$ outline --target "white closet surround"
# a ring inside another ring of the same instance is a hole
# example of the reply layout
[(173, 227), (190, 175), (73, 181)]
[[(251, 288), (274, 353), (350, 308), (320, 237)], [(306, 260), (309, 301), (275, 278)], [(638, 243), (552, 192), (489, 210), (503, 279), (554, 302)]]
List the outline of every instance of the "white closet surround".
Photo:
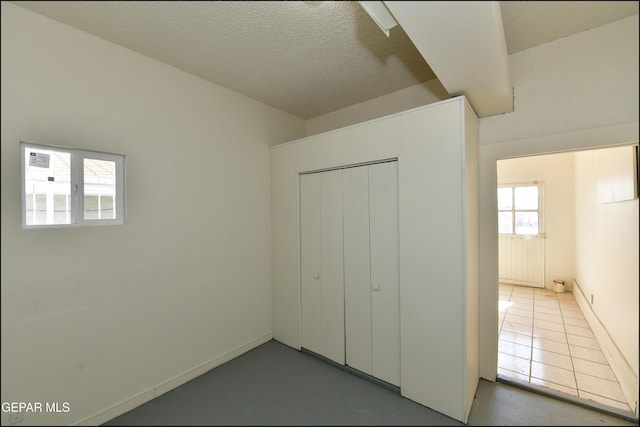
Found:
[(303, 347), (341, 364), (345, 364), (396, 386), (400, 386), (400, 335), (398, 237), (398, 186), (396, 161), (300, 175), (301, 284), (302, 342)]
[(478, 366), (478, 298), (478, 119), (463, 95), (454, 98), (359, 124), (271, 147), (273, 336), (277, 340), (297, 349), (302, 348), (301, 236), (300, 174), (397, 158), (400, 323), (400, 391), (403, 396), (466, 423), (479, 379)]

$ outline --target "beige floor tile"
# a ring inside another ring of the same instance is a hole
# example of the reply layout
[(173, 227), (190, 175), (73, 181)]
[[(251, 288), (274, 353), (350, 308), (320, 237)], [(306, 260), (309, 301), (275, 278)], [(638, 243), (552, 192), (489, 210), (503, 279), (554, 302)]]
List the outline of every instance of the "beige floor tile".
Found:
[(580, 336), (592, 338), (596, 338), (595, 337), (593, 333), (590, 328), (585, 328), (576, 326), (568, 325), (565, 324), (565, 330), (567, 334), (577, 335)]
[(552, 290), (500, 284), (499, 321), (498, 368), (498, 375), (522, 382), (529, 383), (624, 410), (633, 412), (625, 400), (618, 382), (592, 332), (572, 292), (557, 293)]
[(557, 293), (557, 298), (560, 303), (567, 304), (577, 304), (577, 302), (573, 294), (569, 294), (565, 293), (563, 294)]
[(547, 321), (534, 318), (534, 326), (537, 328), (545, 329), (558, 332), (565, 333), (564, 325), (561, 323)]
[(552, 300), (542, 299), (540, 300), (536, 300), (534, 304), (535, 306), (551, 308), (554, 308), (561, 309), (557, 300)]
[(515, 308), (510, 308), (507, 310), (507, 314), (512, 314), (525, 317), (533, 318), (533, 310), (526, 310)]
[(571, 345), (575, 345), (600, 350), (600, 348), (597, 342), (594, 338), (584, 337), (570, 334), (566, 336), (567, 342)]
[(584, 320), (585, 319), (583, 314), (581, 311), (563, 310), (562, 310), (561, 314), (563, 318), (564, 319), (571, 318), (575, 318)]
[(564, 342), (560, 342), (538, 337), (533, 337), (533, 348), (535, 348), (547, 351), (569, 356), (570, 355), (569, 348), (568, 344)]
[(576, 372), (575, 376), (577, 383), (577, 387), (579, 391), (584, 391), (604, 397), (622, 402), (626, 401), (620, 387), (620, 386), (617, 382), (604, 379), (578, 372)]
[(584, 320), (583, 319), (567, 317), (568, 318), (564, 318), (564, 323), (567, 325), (576, 326), (584, 328), (589, 328), (589, 324)]
[(534, 314), (534, 318), (537, 313), (544, 313), (559, 316), (561, 315), (561, 312), (559, 308), (552, 307), (540, 306), (537, 305), (533, 307)]
[(563, 303), (560, 307), (560, 308), (564, 315), (578, 314), (583, 315), (582, 311), (578, 305), (574, 305), (566, 304)]
[(531, 363), (531, 377), (551, 382), (572, 388), (577, 388), (573, 370), (565, 369), (533, 361)]
[(532, 360), (541, 363), (558, 367), (569, 370), (573, 369), (572, 361), (570, 356), (535, 348), (534, 348), (531, 353)]
[(535, 298), (535, 304), (544, 303), (548, 304), (549, 305), (556, 305), (559, 303), (557, 299), (553, 296), (543, 295), (536, 295)]
[(530, 311), (534, 311), (533, 303), (511, 302), (510, 302), (508, 307), (509, 309), (513, 308), (525, 310)]
[(522, 295), (526, 295), (533, 296), (534, 294), (535, 288), (528, 287), (524, 286), (514, 286), (513, 289), (513, 293), (515, 294)]
[[(604, 355), (601, 350), (585, 347), (574, 345), (569, 345), (570, 353), (572, 357), (605, 364), (608, 363)], [(535, 340), (534, 345), (535, 347)]]
[(535, 291), (536, 296), (549, 296), (555, 298), (553, 299), (557, 298), (557, 293), (556, 293), (549, 289), (544, 288), (536, 288)]
[(579, 397), (601, 403), (609, 406), (628, 411), (632, 412), (632, 408), (626, 403), (596, 395), (596, 394), (589, 393), (585, 391), (578, 391)]
[(505, 320), (502, 327), (502, 330), (506, 330), (525, 335), (532, 335), (532, 328), (528, 326), (516, 323), (510, 322), (506, 320)]
[(566, 292), (562, 293), (557, 293), (557, 296), (558, 300), (565, 301), (575, 301), (575, 297), (572, 292)]
[(502, 376), (508, 378), (517, 380), (526, 383), (530, 382), (529, 381), (529, 377), (530, 376), (519, 373), (501, 368), (500, 367), (497, 369), (497, 373)]
[(534, 327), (533, 336), (541, 338), (544, 338), (560, 342), (567, 342), (567, 337), (564, 332), (554, 331), (537, 327)]
[(611, 381), (617, 382), (617, 379), (611, 368), (608, 364), (604, 364), (577, 358), (573, 360), (573, 365), (575, 372), (579, 372), (585, 374), (597, 377)]
[(532, 340), (532, 336), (528, 335), (519, 334), (515, 332), (506, 330), (502, 330), (499, 335), (499, 340), (503, 340), (511, 342), (522, 345), (531, 346)]
[(524, 296), (520, 296), (513, 294), (512, 295), (510, 299), (510, 302), (524, 304), (529, 304), (533, 305), (533, 298), (531, 297)]
[(522, 374), (523, 375), (529, 375), (530, 371), (531, 361), (527, 359), (514, 356), (498, 352), (498, 367)]
[(530, 380), (530, 383), (554, 390), (562, 392), (571, 395), (578, 397), (578, 391), (574, 388), (568, 387), (548, 381), (547, 381), (532, 377)]
[(507, 321), (524, 325), (531, 327), (533, 326), (533, 317), (520, 316), (515, 314), (511, 314), (510, 312), (507, 312), (505, 319)]
[(535, 314), (534, 318), (537, 320), (542, 320), (546, 321), (559, 323), (563, 323), (563, 320), (561, 315), (556, 315), (544, 313), (538, 313), (540, 312), (536, 313)]
[(498, 351), (509, 355), (516, 356), (522, 358), (531, 359), (531, 347), (529, 346), (518, 344), (508, 341), (503, 340), (499, 340), (498, 347)]

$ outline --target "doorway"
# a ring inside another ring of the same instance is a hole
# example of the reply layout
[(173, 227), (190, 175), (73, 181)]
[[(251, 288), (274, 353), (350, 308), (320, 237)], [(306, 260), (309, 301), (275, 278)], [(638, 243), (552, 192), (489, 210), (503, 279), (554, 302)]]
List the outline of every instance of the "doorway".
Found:
[[(542, 286), (536, 287), (505, 275), (513, 266), (500, 265), (498, 359), (498, 377), (503, 380), (566, 397), (582, 404), (629, 414), (637, 413), (638, 331), (638, 249), (637, 144), (623, 147), (578, 151), (501, 160), (497, 162), (499, 201), (501, 188), (515, 188), (519, 185), (541, 185), (543, 189), (539, 202), (539, 221), (537, 233), (529, 230), (530, 240), (537, 238), (543, 242), (543, 259)], [(503, 244), (507, 230), (504, 224), (500, 226), (499, 264), (524, 263), (518, 268), (533, 270), (540, 268), (530, 250), (516, 260), (517, 251), (508, 252)], [(508, 203), (504, 203), (506, 190), (503, 190), (503, 202), (499, 209), (500, 213), (508, 212)], [(516, 215), (514, 195), (511, 214)], [(554, 283), (563, 283), (562, 288), (554, 287)]]

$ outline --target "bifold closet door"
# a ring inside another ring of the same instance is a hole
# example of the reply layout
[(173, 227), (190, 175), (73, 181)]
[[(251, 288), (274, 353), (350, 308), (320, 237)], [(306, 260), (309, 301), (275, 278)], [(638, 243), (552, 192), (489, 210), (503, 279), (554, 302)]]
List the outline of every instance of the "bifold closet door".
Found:
[(344, 289), (343, 266), (343, 203), (342, 199), (343, 187), (341, 170), (301, 175), (300, 180), (301, 295), (302, 329), (302, 347), (319, 354), (341, 364), (345, 363)]
[(346, 364), (354, 368), (395, 385), (400, 385), (400, 330), (398, 220), (398, 185), (397, 162), (389, 162), (345, 169), (343, 173), (344, 192), (344, 263), (346, 354)]

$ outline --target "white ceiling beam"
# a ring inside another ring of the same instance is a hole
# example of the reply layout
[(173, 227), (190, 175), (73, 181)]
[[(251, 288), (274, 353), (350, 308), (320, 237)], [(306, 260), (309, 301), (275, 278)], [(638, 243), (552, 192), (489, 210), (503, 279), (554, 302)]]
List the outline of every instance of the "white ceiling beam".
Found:
[(498, 1), (384, 1), (385, 5), (425, 59), (451, 97), (464, 94), (479, 117), (494, 115), (513, 111), (513, 90), (500, 8)]

